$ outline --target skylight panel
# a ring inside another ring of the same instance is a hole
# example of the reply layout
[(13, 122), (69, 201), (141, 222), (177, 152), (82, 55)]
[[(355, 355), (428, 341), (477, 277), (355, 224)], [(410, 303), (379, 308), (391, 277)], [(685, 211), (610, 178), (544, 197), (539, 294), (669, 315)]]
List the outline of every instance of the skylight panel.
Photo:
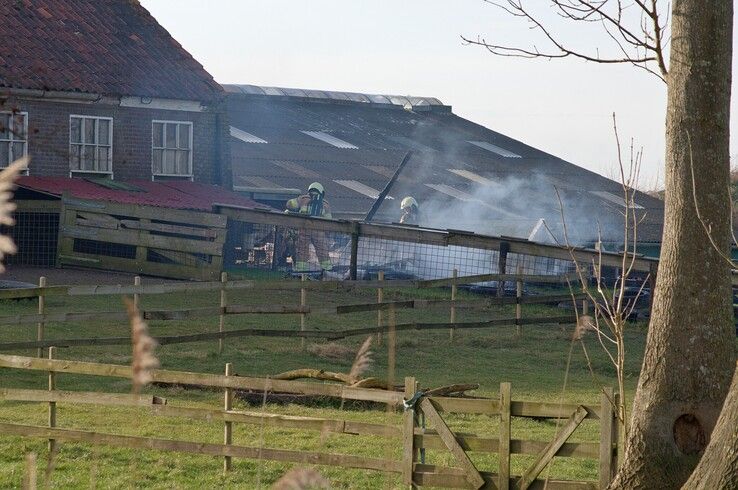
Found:
[[(380, 191), (375, 189), (355, 180), (335, 180), (333, 181), (356, 192), (372, 199), (376, 199), (379, 197)], [(395, 199), (390, 196), (386, 196), (385, 199)]]
[(230, 135), (235, 138), (247, 143), (256, 143), (265, 144), (269, 142), (252, 134), (242, 130), (233, 126), (230, 126)]
[(520, 155), (500, 147), (490, 143), (482, 141), (467, 141), (469, 143), (486, 150), (504, 157), (509, 158), (522, 158), (522, 156)]
[(500, 186), (497, 182), (482, 176), (470, 171), (459, 169), (450, 168), (446, 170), (465, 179), (484, 185), (489, 186)]
[(352, 144), (338, 138), (325, 132), (321, 131), (300, 131), (307, 135), (329, 144), (335, 147), (345, 149), (358, 149), (358, 147)]
[[(590, 193), (595, 195), (609, 202), (619, 205), (623, 207), (627, 207), (625, 201), (622, 197), (606, 191), (589, 191)], [(630, 204), (630, 207), (636, 209), (644, 209), (644, 207), (636, 203), (633, 199)]]

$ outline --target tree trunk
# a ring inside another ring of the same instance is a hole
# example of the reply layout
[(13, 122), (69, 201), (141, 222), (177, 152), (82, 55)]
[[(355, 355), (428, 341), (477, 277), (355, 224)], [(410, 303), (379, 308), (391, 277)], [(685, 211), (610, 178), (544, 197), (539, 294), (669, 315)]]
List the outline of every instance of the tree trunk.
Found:
[(736, 370), (731, 388), (724, 405), (716, 426), (712, 434), (710, 442), (699, 464), (683, 488), (685, 490), (702, 490), (738, 488), (738, 370)]
[(733, 335), (731, 281), (728, 263), (710, 243), (695, 210), (691, 169), (693, 164), (699, 211), (721, 253), (729, 255), (730, 236), (729, 171), (729, 120), (732, 44), (732, 0), (672, 0), (672, 31), (666, 127), (666, 179), (665, 218), (661, 257), (644, 361), (634, 402), (624, 462), (611, 488), (679, 488), (686, 481), (706, 446), (726, 396), (735, 366), (735, 349)]

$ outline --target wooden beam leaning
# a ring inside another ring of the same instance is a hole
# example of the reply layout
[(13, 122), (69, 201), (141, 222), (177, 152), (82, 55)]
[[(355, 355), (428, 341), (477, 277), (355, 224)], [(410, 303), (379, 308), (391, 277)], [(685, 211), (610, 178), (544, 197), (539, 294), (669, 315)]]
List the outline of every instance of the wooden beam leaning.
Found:
[(464, 450), (457, 441), (453, 432), (448, 427), (433, 405), (430, 399), (426, 398), (422, 398), (420, 402), (420, 407), (426, 417), (435, 428), (445, 445), (455, 458), (457, 463), (464, 469), (467, 482), (475, 489), (481, 488), (485, 483), (485, 481)]
[(243, 458), (296, 463), (325, 465), (372, 470), (393, 473), (401, 473), (400, 463), (396, 461), (342, 454), (314, 452), (216, 444), (135, 436), (126, 436), (86, 431), (66, 429), (56, 429), (27, 425), (0, 423), (0, 432), (6, 435), (47, 439), (52, 438), (58, 441), (83, 443), (135, 449), (148, 449), (225, 457), (226, 456)]
[(556, 453), (586, 417), (587, 411), (583, 406), (579, 406), (571, 416), (568, 421), (559, 431), (554, 438), (538, 456), (532, 466), (525, 472), (517, 483), (516, 488), (523, 490), (527, 490), (540, 473), (550, 462)]

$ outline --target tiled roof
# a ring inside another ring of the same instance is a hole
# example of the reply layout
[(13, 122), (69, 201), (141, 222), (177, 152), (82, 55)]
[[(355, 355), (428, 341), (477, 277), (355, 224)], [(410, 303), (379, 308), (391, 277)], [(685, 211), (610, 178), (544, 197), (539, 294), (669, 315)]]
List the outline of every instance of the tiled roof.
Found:
[[(433, 226), (470, 230), (485, 234), (527, 237), (542, 217), (555, 232), (560, 230), (561, 217), (555, 186), (559, 191), (571, 229), (587, 229), (590, 237), (596, 237), (598, 223), (602, 225), (605, 240), (617, 241), (622, 233), (622, 206), (596, 193), (607, 193), (622, 197), (622, 188), (618, 183), (451, 113), (447, 106), (405, 109), (397, 105), (325, 100), (321, 98), (273, 96), (260, 94), (229, 94), (227, 98), (230, 125), (268, 142), (257, 144), (231, 138), (233, 182), (257, 182), (260, 178), (282, 187), (305, 189), (311, 181), (319, 180), (324, 185), (334, 216), (361, 218), (367, 213), (375, 201), (357, 185), (343, 186), (349, 179), (375, 190), (383, 190), (409, 149), (413, 155), (388, 194), (393, 198), (384, 201), (375, 219), (393, 221), (399, 219), (399, 201), (406, 195), (413, 195), (429, 215), (448, 215)], [(664, 203), (639, 192), (634, 199), (648, 216), (638, 229), (639, 241), (660, 242)], [(303, 131), (323, 131), (358, 148), (339, 148), (306, 135)], [(485, 142), (486, 148), (470, 142)]]
[[(66, 192), (71, 196), (81, 199), (100, 200), (126, 204), (154, 206), (168, 208), (211, 211), (216, 204), (225, 204), (254, 209), (270, 209), (270, 208), (218, 186), (186, 181), (155, 182), (147, 181), (135, 181), (124, 183), (121, 189), (112, 189), (81, 178), (26, 176), (21, 176), (17, 182), (19, 189), (25, 189), (59, 197)], [(126, 186), (130, 190), (124, 190)]]
[(203, 101), (210, 101), (220, 96), (222, 89), (196, 60), (135, 0), (2, 0), (0, 4), (0, 37), (6, 41), (0, 44), (0, 87), (56, 91), (69, 91), (108, 95), (125, 95)]

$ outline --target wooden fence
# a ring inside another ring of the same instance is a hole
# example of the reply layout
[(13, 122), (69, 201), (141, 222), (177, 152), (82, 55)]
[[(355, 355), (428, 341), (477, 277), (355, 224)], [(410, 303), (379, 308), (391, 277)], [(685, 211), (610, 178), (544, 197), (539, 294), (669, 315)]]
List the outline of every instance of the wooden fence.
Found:
[(223, 263), (223, 247), (226, 237), (227, 218), (219, 214), (145, 206), (134, 206), (110, 202), (85, 200), (64, 196), (60, 214), (57, 265), (70, 265), (110, 270), (114, 270), (176, 278), (206, 280), (218, 279)]
[[(42, 349), (53, 346), (60, 347), (103, 345), (126, 345), (130, 343), (128, 331), (122, 337), (49, 339), (46, 335), (46, 327), (48, 323), (128, 321), (124, 310), (85, 312), (48, 312), (45, 303), (46, 297), (61, 296), (75, 297), (109, 295), (133, 295), (138, 303), (143, 295), (217, 291), (221, 293), (217, 305), (173, 310), (156, 310), (141, 308), (145, 320), (171, 321), (219, 317), (218, 330), (170, 336), (160, 336), (155, 339), (162, 345), (217, 340), (221, 351), (223, 339), (249, 336), (307, 338), (335, 340), (353, 336), (379, 334), (389, 331), (428, 330), (449, 330), (451, 339), (456, 329), (479, 329), (513, 325), (521, 335), (523, 326), (546, 323), (573, 323), (576, 319), (574, 314), (524, 318), (522, 305), (578, 301), (587, 302), (584, 294), (553, 294), (530, 296), (523, 296), (523, 283), (564, 283), (577, 280), (572, 276), (548, 276), (509, 274), (490, 274), (421, 281), (412, 280), (376, 281), (303, 281), (291, 280), (269, 281), (229, 281), (224, 272), (220, 281), (175, 283), (142, 285), (138, 277), (131, 286), (60, 286), (46, 285), (46, 278), (41, 278), (37, 288), (0, 290), (0, 300), (21, 299), (38, 299), (38, 313), (0, 316), (0, 326), (36, 326), (36, 340), (9, 342), (0, 342), (0, 351), (24, 349)], [(362, 289), (377, 289), (379, 299), (386, 288), (425, 289), (451, 285), (449, 299), (418, 299), (332, 306), (311, 306), (307, 304), (307, 291), (328, 291)], [(300, 291), (300, 305), (241, 305), (228, 303), (228, 292), (255, 288)], [(378, 319), (377, 325), (337, 330), (306, 329), (307, 318), (311, 314), (331, 314), (340, 315), (376, 311)], [(300, 320), (300, 329), (226, 329), (226, 318), (235, 315), (297, 315)], [(432, 307), (450, 307), (450, 322), (414, 322), (389, 325), (382, 320), (382, 313), (391, 310), (427, 308)], [(509, 281), (518, 283), (516, 296), (457, 299), (456, 286), (483, 281)], [(456, 321), (456, 308), (514, 304), (519, 306), (514, 317), (468, 322)]]
[[(159, 370), (151, 372), (153, 382), (223, 389), (227, 395), (224, 409), (196, 408), (172, 405), (168, 400), (152, 395), (63, 391), (55, 390), (56, 377), (63, 373), (122, 378), (131, 378), (130, 366), (53, 359), (53, 348), (49, 360), (0, 354), (0, 367), (49, 373), (49, 390), (36, 390), (0, 388), (0, 400), (48, 403), (49, 426), (36, 426), (6, 422), (0, 423), (0, 432), (5, 436), (47, 439), (53, 444), (67, 442), (128, 448), (181, 452), (224, 457), (224, 470), (229, 472), (231, 458), (240, 458), (363, 469), (400, 475), (404, 485), (429, 486), (452, 488), (510, 488), (591, 489), (606, 488), (614, 473), (617, 459), (617, 426), (613, 405), (617, 400), (611, 389), (603, 390), (600, 406), (564, 403), (543, 403), (513, 400), (510, 383), (501, 383), (498, 399), (425, 396), (414, 378), (405, 378), (405, 393), (326, 383), (276, 380), (235, 375), (231, 366), (226, 364), (225, 375)], [(128, 436), (85, 430), (60, 428), (56, 410), (58, 403), (129, 406), (147, 410), (149, 415), (225, 424), (224, 444), (137, 436)], [(234, 390), (273, 391), (384, 403), (404, 409), (400, 426), (342, 420), (234, 411), (228, 401)], [(374, 458), (355, 455), (232, 445), (233, 424), (270, 426), (302, 431), (317, 431), (356, 437), (371, 435), (398, 440), (402, 446), (402, 459)], [(541, 474), (554, 457), (596, 459), (599, 464), (599, 481), (574, 481), (542, 479)], [(515, 417), (559, 420), (555, 437), (550, 441), (519, 440), (514, 437), (511, 421)], [(497, 438), (458, 432), (449, 427), (454, 413), (484, 415), (500, 421)], [(586, 419), (599, 421), (600, 434), (599, 442), (566, 442)], [(479, 470), (468, 454), (476, 452), (498, 453), (498, 467)], [(511, 456), (518, 454), (534, 455), (533, 462), (520, 476), (511, 474)], [(453, 456), (454, 466), (438, 465), (426, 460), (426, 449), (446, 451)], [(418, 422), (421, 414), (432, 427), (424, 428)]]

